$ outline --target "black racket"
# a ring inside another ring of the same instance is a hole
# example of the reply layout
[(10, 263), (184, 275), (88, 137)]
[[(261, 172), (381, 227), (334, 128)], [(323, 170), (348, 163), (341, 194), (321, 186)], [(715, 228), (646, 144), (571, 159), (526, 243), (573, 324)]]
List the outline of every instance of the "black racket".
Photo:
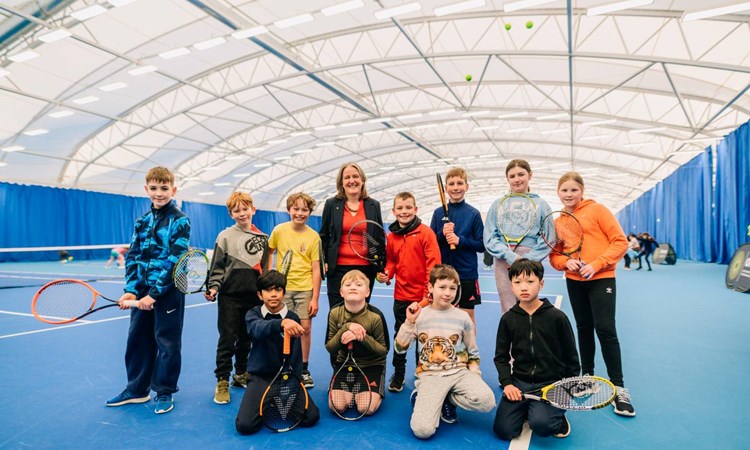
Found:
[(285, 276), (288, 276), (292, 264), (293, 258), (293, 252), (291, 249), (286, 251), (279, 265), (280, 269), (279, 271)]
[(514, 244), (511, 250), (515, 252), (517, 247), (533, 228), (536, 222), (536, 205), (532, 198), (524, 194), (518, 193), (511, 193), (502, 198), (496, 207), (496, 224), (497, 228), (509, 247)]
[(293, 429), (302, 421), (308, 408), (309, 400), (307, 392), (300, 378), (290, 365), (289, 360), (291, 352), (290, 336), (284, 332), (283, 355), (283, 360), (280, 368), (263, 395), (260, 407), (260, 415), (265, 426), (275, 432), (285, 432)]
[[(382, 225), (374, 221), (368, 220), (362, 220), (354, 224), (349, 231), (347, 240), (350, 247), (355, 254), (361, 258), (365, 259), (377, 268), (378, 272), (384, 272), (386, 261), (386, 236), (385, 231)], [(390, 284), (389, 280), (386, 284)]]
[[(444, 215), (442, 220), (443, 224), (451, 222), (448, 216), (449, 211), (448, 210), (448, 204), (446, 198), (443, 181), (441, 175), (438, 173), (436, 174), (438, 190), (443, 210)], [(450, 249), (455, 250), (456, 248), (454, 244), (450, 244)]]
[(187, 252), (178, 260), (173, 270), (173, 280), (176, 287), (179, 291), (185, 294), (191, 294), (203, 291), (207, 285), (209, 272), (209, 260), (206, 254), (199, 250), (194, 249)]
[[(31, 309), (34, 316), (39, 321), (50, 324), (64, 324), (73, 322), (102, 309), (118, 306), (118, 301), (105, 297), (91, 286), (83, 281), (71, 279), (61, 279), (47, 283), (37, 291), (32, 300)], [(128, 300), (123, 302), (127, 307), (138, 307), (138, 300)], [(95, 308), (98, 297), (111, 303)]]
[(372, 392), (369, 380), (366, 375), (357, 364), (353, 354), (353, 342), (348, 342), (347, 347), (347, 357), (332, 377), (329, 389), (329, 406), (336, 415), (342, 419), (351, 421), (361, 419), (368, 411), (372, 402)]
[(320, 268), (321, 280), (325, 280), (325, 257), (323, 248), (322, 244), (322, 240), (318, 240), (319, 263)]
[(579, 376), (561, 380), (537, 390), (522, 395), (525, 399), (541, 401), (561, 409), (579, 411), (599, 409), (608, 405), (614, 400), (616, 393), (616, 387), (608, 380), (594, 376)]

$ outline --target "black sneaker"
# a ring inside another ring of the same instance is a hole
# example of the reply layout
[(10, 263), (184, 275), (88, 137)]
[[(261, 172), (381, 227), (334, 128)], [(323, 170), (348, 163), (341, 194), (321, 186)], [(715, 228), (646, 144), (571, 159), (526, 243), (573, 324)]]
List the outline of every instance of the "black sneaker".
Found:
[(614, 408), (614, 412), (619, 415), (630, 417), (634, 417), (636, 414), (632, 405), (630, 395), (628, 389), (622, 387), (616, 386), (616, 395), (613, 404)]
[(314, 387), (314, 381), (309, 371), (305, 370), (303, 370), (301, 374), (301, 376), (302, 384), (306, 387), (304, 388), (310, 389)]
[(454, 405), (450, 399), (446, 398), (443, 403), (441, 410), (441, 415), (440, 420), (448, 424), (454, 424), (458, 422), (457, 409), (456, 405)]
[(404, 382), (404, 375), (399, 373), (395, 373), (389, 380), (389, 385), (388, 390), (392, 392), (400, 392), (403, 390)]
[(232, 377), (231, 386), (233, 387), (242, 388), (246, 388), (247, 384), (248, 372), (243, 372), (245, 373), (237, 374), (233, 374)]
[(569, 436), (571, 432), (571, 427), (567, 417), (563, 416), (563, 421), (561, 424), (560, 428), (557, 433), (556, 432), (553, 436), (557, 438), (565, 438)]

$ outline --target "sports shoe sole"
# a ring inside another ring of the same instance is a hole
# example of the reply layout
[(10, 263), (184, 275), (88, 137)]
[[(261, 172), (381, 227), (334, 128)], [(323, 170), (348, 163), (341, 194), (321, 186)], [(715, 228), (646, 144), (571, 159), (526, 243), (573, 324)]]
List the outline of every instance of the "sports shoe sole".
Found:
[(627, 411), (619, 410), (615, 408), (614, 411), (617, 414), (621, 416), (628, 417), (635, 417), (636, 415), (635, 411), (631, 412)]
[(165, 409), (161, 409), (155, 408), (154, 411), (157, 414), (162, 414), (170, 412), (174, 407), (174, 404), (172, 403)]
[(143, 396), (145, 397), (140, 397), (132, 398), (115, 403), (104, 403), (109, 407), (115, 407), (124, 405), (129, 404), (138, 404), (145, 403), (151, 400), (150, 396)]
[(214, 403), (219, 404), (226, 404), (230, 403), (230, 400), (222, 401), (217, 400), (217, 399), (215, 396), (213, 399)]

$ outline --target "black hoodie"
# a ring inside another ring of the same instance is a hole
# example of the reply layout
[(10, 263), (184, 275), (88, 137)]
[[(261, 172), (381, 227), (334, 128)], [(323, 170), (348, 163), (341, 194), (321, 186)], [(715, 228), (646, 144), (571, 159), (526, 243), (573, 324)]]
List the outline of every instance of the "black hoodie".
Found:
[[(580, 365), (573, 330), (565, 313), (551, 305), (546, 298), (541, 305), (531, 316), (517, 304), (501, 317), (496, 339), (496, 350), (494, 360), (502, 387), (513, 383), (513, 378), (532, 384), (549, 384), (564, 378), (580, 375)], [(510, 363), (513, 358), (512, 370)]]

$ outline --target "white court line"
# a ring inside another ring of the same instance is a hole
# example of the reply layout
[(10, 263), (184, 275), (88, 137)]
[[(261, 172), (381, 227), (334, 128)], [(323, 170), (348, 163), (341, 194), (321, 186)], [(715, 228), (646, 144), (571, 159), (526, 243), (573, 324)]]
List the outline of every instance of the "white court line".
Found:
[[(24, 313), (16, 312), (12, 311), (0, 310), (0, 314), (4, 314), (21, 316), (28, 317), (34, 317), (34, 315), (29, 313)], [(80, 319), (79, 318), (79, 322), (85, 323), (89, 323), (91, 321)], [(60, 319), (59, 317), (49, 316), (43, 316), (41, 317), (49, 318), (53, 318)]]
[[(0, 335), (0, 339), (3, 339), (20, 336), (59, 330), (75, 327), (92, 325), (107, 322), (124, 319), (129, 319), (131, 315), (125, 315), (111, 318), (93, 321), (87, 321), (82, 324), (80, 320), (69, 325), (65, 325), (42, 329), (25, 332), (6, 335)], [(201, 303), (185, 306), (186, 309), (203, 306), (212, 305), (216, 303), (210, 302)], [(4, 311), (0, 311), (0, 313), (6, 313), (20, 315), (29, 315), (31, 314), (15, 313)]]

